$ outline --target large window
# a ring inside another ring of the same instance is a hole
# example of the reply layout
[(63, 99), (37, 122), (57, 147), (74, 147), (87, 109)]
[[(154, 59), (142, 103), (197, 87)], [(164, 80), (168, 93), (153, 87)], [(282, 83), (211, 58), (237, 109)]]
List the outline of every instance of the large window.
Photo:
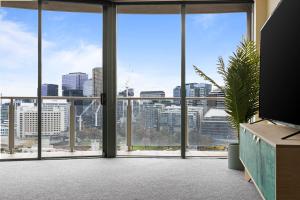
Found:
[[(218, 57), (222, 56), (227, 64), (228, 58), (242, 39), (250, 34), (250, 4), (243, 3), (229, 4), (178, 4), (142, 5), (120, 2), (116, 5), (112, 4), (91, 4), (49, 1), (40, 4), (36, 1), (0, 1), (0, 159), (81, 156), (99, 156), (104, 151), (106, 157), (115, 157), (115, 148), (118, 156), (184, 156), (187, 151), (187, 156), (201, 156), (206, 155), (225, 156), (228, 143), (236, 141), (236, 136), (228, 121), (224, 105), (224, 94), (213, 85), (199, 77), (192, 66), (197, 66), (220, 85), (224, 84), (217, 72)], [(185, 90), (186, 101), (184, 102), (183, 90)]]
[[(193, 66), (196, 66), (204, 72), (221, 86), (225, 86), (222, 77), (217, 72), (218, 57), (223, 57), (226, 65), (228, 57), (235, 51), (237, 46), (243, 38), (247, 37), (247, 26), (246, 13), (190, 14), (186, 14), (186, 89), (188, 113), (187, 122), (188, 128), (187, 135), (188, 155), (208, 155), (223, 156), (229, 143), (236, 142), (236, 134), (229, 122), (227, 113), (225, 111), (224, 100), (204, 99), (207, 97), (224, 97), (224, 93), (209, 82), (200, 77), (195, 71)], [(206, 154), (198, 151), (213, 151)]]
[(100, 95), (103, 91), (102, 87), (103, 83), (102, 52), (102, 21), (101, 6), (95, 6), (100, 11), (94, 13), (51, 11), (43, 10), (43, 66), (42, 91), (43, 100), (42, 107), (42, 151), (44, 157), (63, 156), (75, 156), (98, 155), (102, 153), (102, 106), (100, 103)]
[[(134, 9), (129, 6), (118, 6), (117, 45), (118, 64), (117, 71), (117, 92), (117, 137), (118, 155), (157, 155), (159, 151), (161, 155), (180, 155), (180, 141), (181, 125), (180, 121), (181, 117), (180, 100), (173, 100), (173, 89), (180, 85), (181, 53), (180, 41), (181, 35), (180, 6), (135, 6)], [(170, 12), (163, 11), (165, 8), (169, 8)]]
[[(37, 26), (38, 18), (37, 11), (33, 9), (23, 9), (9, 8), (9, 4), (14, 2), (6, 1), (8, 2), (0, 2), (0, 158), (4, 159), (17, 158), (37, 158), (37, 110), (35, 106), (37, 101), (34, 97), (37, 97), (37, 73), (38, 69), (37, 60), (37, 44), (38, 40), (37, 33)], [(29, 7), (35, 7), (37, 4), (34, 0), (23, 4)]]

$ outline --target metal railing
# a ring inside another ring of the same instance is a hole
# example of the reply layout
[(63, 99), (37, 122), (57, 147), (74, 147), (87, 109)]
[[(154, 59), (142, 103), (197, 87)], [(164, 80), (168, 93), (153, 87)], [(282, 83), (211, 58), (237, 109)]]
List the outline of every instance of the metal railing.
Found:
[[(76, 110), (74, 102), (77, 100), (96, 100), (101, 101), (101, 97), (78, 97), (56, 96), (44, 96), (41, 100), (67, 100), (69, 104), (70, 108), (69, 115), (69, 147), (71, 152), (74, 152), (75, 148), (76, 136)], [(126, 129), (127, 135), (126, 144), (129, 152), (133, 149), (132, 138), (132, 116), (133, 112), (132, 103), (133, 101), (144, 100), (159, 100), (157, 101), (166, 100), (175, 100), (179, 101), (182, 99), (179, 97), (117, 97), (117, 100), (127, 101)], [(0, 96), (0, 100), (9, 100), (8, 124), (8, 149), (10, 154), (14, 154), (15, 144), (15, 105), (14, 100), (37, 100), (39, 97), (32, 97), (10, 96)], [(186, 97), (186, 105), (189, 100), (207, 100), (224, 101), (224, 97)], [(188, 145), (188, 131), (186, 131), (186, 145)], [(187, 124), (187, 118), (185, 123)], [(184, 114), (187, 115), (187, 113)]]
[[(133, 110), (132, 105), (132, 101), (136, 101), (141, 100), (139, 101), (148, 100), (156, 100), (160, 101), (165, 100), (174, 100), (181, 101), (181, 98), (179, 97), (118, 97), (117, 100), (120, 100), (127, 101), (127, 118), (126, 127), (127, 136), (126, 140), (127, 144), (127, 150), (130, 151), (133, 149), (132, 140), (132, 112)], [(189, 100), (205, 100), (220, 101), (224, 101), (224, 97), (186, 97), (186, 102), (185, 100), (186, 105)], [(188, 136), (189, 138), (187, 127), (185, 133), (185, 138), (186, 146), (188, 146)], [(189, 118), (185, 117), (185, 122), (186, 126), (188, 122), (188, 119)], [(186, 111), (185, 116), (187, 116), (187, 112)]]
[[(76, 110), (74, 102), (77, 100), (99, 100), (100, 103), (100, 97), (77, 97), (55, 96), (46, 96), (41, 98), (43, 99), (41, 100), (67, 100), (70, 105), (69, 116), (69, 141), (70, 152), (74, 152), (75, 148), (76, 126)], [(9, 100), (8, 123), (8, 150), (10, 154), (13, 154), (15, 149), (15, 105), (14, 100), (36, 100), (39, 98), (37, 97), (31, 97), (11, 96), (0, 96), (0, 100)]]

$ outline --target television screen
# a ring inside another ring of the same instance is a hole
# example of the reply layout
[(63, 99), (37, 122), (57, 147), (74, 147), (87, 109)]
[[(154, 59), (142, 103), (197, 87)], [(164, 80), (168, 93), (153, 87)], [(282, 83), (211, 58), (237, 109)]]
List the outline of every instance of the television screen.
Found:
[(260, 52), (261, 56), (260, 73), (260, 105), (259, 112), (261, 118), (275, 120), (293, 124), (300, 125), (300, 0), (283, 0), (278, 6), (261, 31), (261, 48)]

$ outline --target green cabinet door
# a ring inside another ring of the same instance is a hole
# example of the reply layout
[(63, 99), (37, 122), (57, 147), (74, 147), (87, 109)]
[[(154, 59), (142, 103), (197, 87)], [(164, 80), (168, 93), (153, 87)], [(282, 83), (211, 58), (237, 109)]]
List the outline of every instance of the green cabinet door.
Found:
[(259, 158), (257, 157), (258, 151), (257, 152), (257, 147), (254, 137), (253, 139), (253, 134), (251, 133), (247, 130), (244, 131), (243, 127), (240, 132), (240, 157), (243, 162), (245, 165), (245, 166), (251, 175), (252, 179), (256, 182), (258, 178), (258, 164)]
[(249, 172), (253, 180), (265, 198), (267, 200), (275, 200), (275, 165), (276, 167), (275, 151), (276, 149), (261, 139), (257, 140), (258, 137), (253, 134), (249, 131), (247, 129), (241, 128), (240, 133), (240, 158)]
[(275, 200), (276, 196), (275, 191), (276, 191), (275, 187), (276, 187), (275, 181), (276, 165), (276, 157), (275, 159), (276, 152), (275, 154), (276, 149), (274, 147), (262, 140), (260, 140), (259, 148), (260, 152), (259, 166), (260, 170), (258, 172), (259, 181), (258, 182), (258, 186), (266, 200)]

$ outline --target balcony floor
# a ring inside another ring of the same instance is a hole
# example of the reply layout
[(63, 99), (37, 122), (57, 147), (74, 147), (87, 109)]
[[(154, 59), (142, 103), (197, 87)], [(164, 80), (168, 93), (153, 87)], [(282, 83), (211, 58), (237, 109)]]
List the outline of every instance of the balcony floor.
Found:
[(42, 199), (55, 200), (81, 200), (85, 199), (94, 200), (166, 200), (170, 199), (179, 200), (183, 200), (187, 199), (194, 200), (257, 200), (261, 199), (253, 184), (244, 180), (243, 172), (227, 169), (227, 159), (214, 159), (192, 158), (188, 159), (168, 158), (117, 158), (115, 159), (82, 159), (60, 160), (31, 161), (13, 162), (0, 162), (0, 199), (11, 200), (21, 199), (24, 200), (38, 200)]
[[(141, 150), (129, 151), (123, 150), (117, 152), (118, 157), (119, 156), (126, 157), (169, 157), (180, 156), (180, 151), (169, 151)], [(73, 152), (63, 151), (59, 151), (55, 152), (42, 152), (42, 156), (45, 157), (74, 157), (81, 156), (79, 157), (86, 156), (101, 156), (102, 152), (100, 151), (77, 151)], [(217, 157), (226, 158), (227, 156), (227, 151), (193, 151), (191, 150), (186, 152), (186, 156), (205, 157)], [(35, 158), (37, 157), (37, 153), (24, 153), (6, 154), (2, 154), (4, 153), (0, 154), (0, 160), (3, 159), (16, 159)]]

